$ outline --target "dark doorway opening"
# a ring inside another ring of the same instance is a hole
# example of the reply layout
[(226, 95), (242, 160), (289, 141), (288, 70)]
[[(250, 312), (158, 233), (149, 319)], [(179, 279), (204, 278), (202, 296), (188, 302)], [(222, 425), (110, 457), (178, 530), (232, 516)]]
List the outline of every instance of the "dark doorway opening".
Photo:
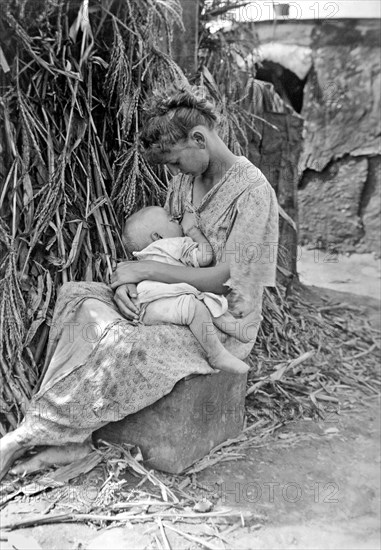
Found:
[(303, 91), (307, 78), (307, 77), (301, 81), (295, 73), (275, 62), (264, 60), (256, 70), (256, 77), (260, 80), (271, 82), (274, 86), (275, 90), (282, 98), (285, 102), (292, 106), (295, 111), (299, 113), (301, 112), (303, 105)]

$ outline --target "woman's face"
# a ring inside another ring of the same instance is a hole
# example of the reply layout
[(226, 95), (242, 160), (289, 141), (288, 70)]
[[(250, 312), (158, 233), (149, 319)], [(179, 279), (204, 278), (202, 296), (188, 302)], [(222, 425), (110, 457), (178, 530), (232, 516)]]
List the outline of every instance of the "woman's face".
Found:
[(188, 175), (197, 176), (202, 174), (207, 170), (209, 163), (209, 155), (205, 148), (201, 146), (197, 141), (189, 137), (188, 139), (171, 146), (169, 150), (164, 153), (163, 158), (163, 164), (165, 164), (173, 176), (177, 175), (180, 173)]

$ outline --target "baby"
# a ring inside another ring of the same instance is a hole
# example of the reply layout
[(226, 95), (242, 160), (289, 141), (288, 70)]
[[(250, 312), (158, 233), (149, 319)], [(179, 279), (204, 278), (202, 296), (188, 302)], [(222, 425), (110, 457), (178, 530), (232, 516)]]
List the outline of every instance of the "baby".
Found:
[[(247, 342), (251, 339), (245, 333), (250, 324), (249, 315), (241, 319), (236, 319), (227, 311), (228, 305), (226, 297), (208, 292), (200, 292), (194, 287), (186, 283), (171, 284), (146, 280), (137, 285), (138, 298), (141, 305), (140, 320), (147, 325), (170, 323), (188, 326), (206, 353), (209, 363), (214, 368), (234, 373), (244, 373), (248, 371), (248, 366), (225, 349), (218, 337), (215, 326), (227, 334), (232, 335), (242, 342)], [(128, 251), (138, 260), (152, 260), (175, 265), (204, 267), (212, 263), (213, 253), (210, 244), (200, 230), (194, 226), (188, 231), (188, 236), (184, 236), (182, 226), (173, 220), (170, 215), (164, 208), (154, 206), (142, 209), (128, 218), (123, 231), (123, 241)]]

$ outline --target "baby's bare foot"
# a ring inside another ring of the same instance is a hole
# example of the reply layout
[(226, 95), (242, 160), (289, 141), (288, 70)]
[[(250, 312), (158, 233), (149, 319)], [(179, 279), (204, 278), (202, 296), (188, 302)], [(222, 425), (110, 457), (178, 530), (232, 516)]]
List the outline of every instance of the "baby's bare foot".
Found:
[(231, 314), (226, 314), (213, 320), (214, 324), (224, 333), (232, 336), (242, 343), (255, 342), (260, 324), (260, 320), (258, 318), (258, 314), (256, 311), (252, 311), (245, 316), (240, 318), (234, 318)]
[(208, 358), (211, 366), (217, 369), (233, 373), (247, 373), (249, 369), (248, 365), (228, 352), (228, 351), (224, 349)]
[(236, 338), (243, 343), (253, 342), (256, 339), (259, 327), (260, 322), (258, 320), (258, 316), (257, 312), (253, 311), (248, 314), (241, 319), (238, 324), (238, 329), (237, 333)]

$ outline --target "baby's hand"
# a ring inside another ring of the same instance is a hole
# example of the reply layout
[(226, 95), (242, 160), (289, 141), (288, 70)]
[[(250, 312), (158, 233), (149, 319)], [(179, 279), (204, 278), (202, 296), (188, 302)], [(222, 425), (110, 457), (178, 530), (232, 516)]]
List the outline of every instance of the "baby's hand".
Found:
[(183, 229), (184, 234), (187, 235), (189, 231), (192, 227), (197, 227), (197, 217), (195, 213), (186, 211), (185, 210), (182, 220), (181, 224)]

